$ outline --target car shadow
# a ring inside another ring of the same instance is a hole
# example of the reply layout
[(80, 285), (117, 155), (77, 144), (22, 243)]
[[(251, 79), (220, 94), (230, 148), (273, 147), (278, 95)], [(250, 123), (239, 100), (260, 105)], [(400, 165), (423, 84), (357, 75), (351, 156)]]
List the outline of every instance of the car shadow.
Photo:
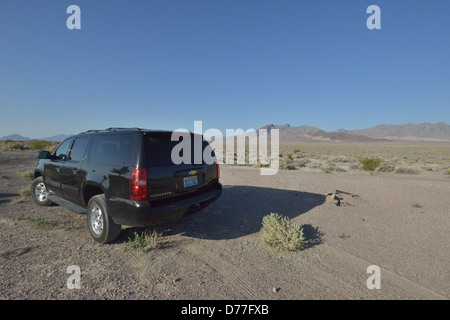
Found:
[(0, 193), (0, 204), (5, 203), (7, 203), (11, 201), (10, 199), (3, 199), (6, 198), (18, 196), (20, 195), (17, 193)]
[[(271, 213), (277, 213), (288, 218), (293, 219), (323, 204), (326, 200), (324, 195), (307, 192), (248, 186), (224, 186), (221, 197), (215, 202), (199, 212), (184, 217), (177, 221), (157, 226), (157, 230), (166, 236), (180, 234), (185, 236), (203, 239), (217, 240), (234, 239), (256, 233), (261, 230), (263, 217)], [(303, 228), (304, 234), (309, 246), (313, 246), (321, 243), (321, 231), (307, 223)], [(152, 229), (156, 227), (146, 228), (128, 228), (120, 238), (124, 242), (134, 232)]]

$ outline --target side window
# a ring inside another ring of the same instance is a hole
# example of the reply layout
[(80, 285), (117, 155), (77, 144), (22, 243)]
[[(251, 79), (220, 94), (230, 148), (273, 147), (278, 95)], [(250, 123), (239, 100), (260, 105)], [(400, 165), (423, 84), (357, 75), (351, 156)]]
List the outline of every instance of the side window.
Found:
[(99, 135), (94, 137), (92, 143), (89, 156), (90, 162), (108, 165), (116, 165), (127, 166), (131, 165), (134, 148), (135, 135), (119, 134), (115, 134), (113, 135)]
[(55, 154), (57, 158), (58, 159), (63, 160), (67, 160), (70, 147), (71, 147), (73, 140), (71, 137), (60, 144), (60, 146), (56, 149)]
[(76, 139), (73, 146), (72, 147), (68, 160), (75, 161), (81, 161), (83, 157), (85, 154), (86, 148), (89, 141), (89, 137), (81, 137)]

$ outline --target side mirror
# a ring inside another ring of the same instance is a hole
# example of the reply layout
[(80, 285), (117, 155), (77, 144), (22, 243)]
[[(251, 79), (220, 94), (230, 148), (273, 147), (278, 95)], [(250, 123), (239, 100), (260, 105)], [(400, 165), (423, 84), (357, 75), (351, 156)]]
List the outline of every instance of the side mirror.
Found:
[(38, 158), (41, 159), (50, 159), (52, 158), (50, 152), (48, 151), (43, 151), (39, 152)]

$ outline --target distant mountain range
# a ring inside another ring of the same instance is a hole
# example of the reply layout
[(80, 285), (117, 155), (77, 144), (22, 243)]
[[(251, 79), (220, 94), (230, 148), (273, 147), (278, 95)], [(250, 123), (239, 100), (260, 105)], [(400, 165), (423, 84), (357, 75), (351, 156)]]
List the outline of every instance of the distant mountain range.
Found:
[[(412, 140), (435, 141), (450, 141), (450, 126), (443, 122), (433, 123), (390, 125), (384, 124), (365, 129), (350, 130), (340, 129), (337, 131), (325, 131), (316, 127), (307, 125), (292, 127), (289, 124), (281, 125), (268, 124), (260, 129), (268, 129), (269, 135), (271, 129), (279, 129), (280, 142), (310, 142), (319, 141), (364, 142), (377, 142), (393, 140)], [(1, 137), (0, 140), (28, 141), (32, 139), (16, 134)], [(39, 140), (56, 141), (62, 141), (71, 135), (60, 134), (44, 138), (39, 138)]]
[(327, 132), (316, 127), (304, 125), (292, 128), (289, 124), (281, 125), (268, 124), (261, 129), (268, 129), (269, 134), (271, 129), (279, 129), (280, 142), (303, 142), (326, 141), (357, 142), (377, 142), (393, 140), (399, 140), (450, 141), (450, 126), (443, 122), (433, 124), (429, 123), (415, 124), (389, 125), (378, 125), (367, 129), (349, 130), (340, 129), (336, 131)]
[(372, 128), (348, 131), (343, 131), (353, 134), (362, 135), (370, 137), (393, 138), (393, 139), (398, 138), (412, 140), (422, 139), (423, 140), (450, 140), (450, 126), (443, 122), (439, 122), (435, 124), (428, 123), (416, 124), (390, 125), (384, 124), (373, 127)]
[[(28, 137), (25, 137), (21, 135), (17, 134), (12, 134), (12, 135), (1, 137), (0, 140), (4, 140), (23, 141), (28, 141), (33, 140)], [(50, 137), (40, 138), (36, 140), (56, 141), (62, 141), (71, 136), (73, 135), (70, 135), (59, 134)]]

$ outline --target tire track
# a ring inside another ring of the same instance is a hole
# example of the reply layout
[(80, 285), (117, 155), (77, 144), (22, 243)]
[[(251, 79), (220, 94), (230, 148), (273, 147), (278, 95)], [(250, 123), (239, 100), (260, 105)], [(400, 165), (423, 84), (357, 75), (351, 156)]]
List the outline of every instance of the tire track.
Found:
[[(391, 284), (406, 292), (414, 298), (417, 299), (433, 299), (431, 300), (440, 299), (447, 299), (446, 297), (440, 294), (395, 273), (385, 268), (380, 267), (381, 279), (381, 290), (389, 290), (387, 294), (392, 294), (397, 291)], [(321, 245), (323, 251), (340, 261), (340, 263), (348, 265), (348, 268), (357, 270), (361, 273), (364, 273), (368, 266), (373, 264), (363, 259), (339, 249), (330, 246), (326, 244)], [(392, 286), (387, 289), (385, 288), (388, 286)], [(370, 277), (368, 273), (366, 277)], [(362, 286), (365, 286), (365, 282)], [(373, 291), (368, 289), (367, 289), (369, 291)]]
[(201, 260), (223, 276), (227, 285), (230, 285), (232, 289), (242, 294), (244, 299), (255, 300), (260, 298), (260, 294), (255, 290), (254, 290), (252, 285), (245, 276), (242, 271), (242, 265), (237, 266), (226, 260), (228, 259), (206, 251), (199, 244), (194, 243), (187, 246), (185, 249), (196, 257), (193, 259)]
[(315, 292), (315, 295), (322, 299), (343, 299), (347, 300), (360, 299), (358, 292), (355, 287), (343, 279), (338, 278), (314, 265), (313, 262), (301, 259), (297, 259), (293, 262), (296, 270), (302, 270), (302, 274), (301, 278), (306, 279), (314, 285), (310, 289)]
[(162, 276), (162, 273), (158, 272), (155, 268), (150, 269), (148, 260), (142, 257), (140, 257), (138, 252), (134, 252), (130, 251), (131, 252), (127, 252), (127, 259), (129, 264), (135, 271), (141, 281), (146, 285), (153, 287)]

